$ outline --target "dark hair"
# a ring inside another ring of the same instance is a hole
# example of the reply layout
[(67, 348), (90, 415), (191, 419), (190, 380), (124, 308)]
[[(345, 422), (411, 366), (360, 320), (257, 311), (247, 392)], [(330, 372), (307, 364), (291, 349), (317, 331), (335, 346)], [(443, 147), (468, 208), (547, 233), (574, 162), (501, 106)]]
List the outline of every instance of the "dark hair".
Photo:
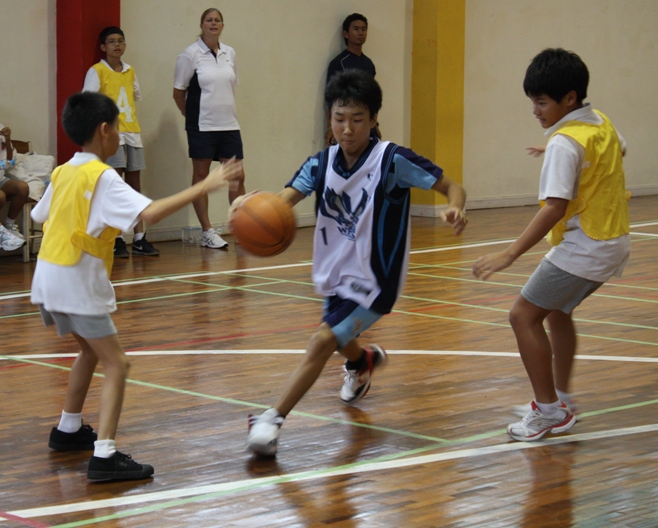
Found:
[(216, 8), (207, 8), (202, 14), (200, 19), (200, 23), (202, 24), (205, 18), (209, 13), (214, 11), (218, 12), (223, 23), (223, 16), (220, 10)]
[(106, 123), (113, 124), (119, 115), (119, 110), (112, 99), (98, 92), (80, 92), (69, 97), (62, 112), (62, 126), (67, 135), (75, 144), (82, 146), (92, 140), (99, 125)]
[[(344, 22), (342, 27), (343, 31), (349, 32), (350, 27), (353, 22), (358, 20), (363, 21), (366, 25), (366, 29), (368, 24), (367, 18), (361, 14), (357, 13), (353, 13), (345, 18)], [(348, 39), (344, 37), (345, 44), (348, 45)]]
[(349, 69), (344, 71), (336, 73), (331, 79), (327, 85), (325, 90), (324, 99), (326, 107), (330, 112), (335, 103), (341, 106), (351, 104), (367, 107), (370, 113), (370, 118), (373, 118), (380, 110), (382, 103), (382, 91), (379, 85), (372, 75), (361, 70)]
[(579, 104), (587, 97), (587, 90), (589, 79), (589, 73), (585, 64), (577, 54), (560, 48), (548, 48), (534, 57), (526, 72), (523, 85), (526, 95), (537, 97), (541, 95), (545, 95), (558, 102), (562, 100), (570, 91), (575, 91)]
[(109, 26), (102, 30), (99, 37), (100, 44), (104, 44), (108, 36), (114, 34), (119, 34), (125, 39), (124, 33), (119, 27), (113, 26)]

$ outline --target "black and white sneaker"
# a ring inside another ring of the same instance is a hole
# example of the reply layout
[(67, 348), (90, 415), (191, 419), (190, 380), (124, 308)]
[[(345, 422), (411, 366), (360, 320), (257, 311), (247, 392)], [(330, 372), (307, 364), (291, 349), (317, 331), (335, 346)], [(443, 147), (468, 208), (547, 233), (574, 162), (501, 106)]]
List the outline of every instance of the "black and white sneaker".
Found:
[(135, 255), (153, 256), (157, 256), (160, 254), (159, 250), (154, 247), (144, 236), (141, 240), (137, 241), (133, 240), (132, 247), (132, 253)]
[(375, 370), (381, 368), (387, 363), (388, 359), (386, 352), (383, 348), (375, 344), (369, 346), (364, 348), (365, 354), (365, 366), (359, 370), (351, 370), (344, 366), (345, 374), (343, 387), (340, 392), (340, 397), (343, 402), (350, 404), (356, 402), (365, 396), (370, 388), (372, 375)]

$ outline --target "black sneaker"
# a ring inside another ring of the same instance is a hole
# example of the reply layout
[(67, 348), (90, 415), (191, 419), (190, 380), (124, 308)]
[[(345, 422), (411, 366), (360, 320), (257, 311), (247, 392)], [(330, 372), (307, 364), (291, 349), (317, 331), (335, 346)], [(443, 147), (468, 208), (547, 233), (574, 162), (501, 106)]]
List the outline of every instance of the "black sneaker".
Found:
[(87, 475), (89, 480), (114, 480), (145, 479), (151, 477), (154, 473), (154, 468), (150, 465), (144, 464), (140, 464), (133, 460), (130, 455), (126, 455), (117, 451), (111, 458), (103, 458), (92, 456), (89, 462)]
[(73, 433), (66, 433), (59, 430), (55, 427), (52, 428), (49, 441), (49, 448), (58, 451), (67, 451), (90, 450), (94, 450), (94, 443), (97, 439), (97, 435), (89, 424), (83, 424), (77, 432)]
[(157, 256), (160, 254), (159, 250), (154, 247), (144, 236), (141, 240), (137, 241), (133, 240), (132, 247), (132, 252), (133, 254), (149, 256)]
[(124, 239), (118, 237), (115, 239), (114, 254), (114, 258), (128, 258), (129, 254)]

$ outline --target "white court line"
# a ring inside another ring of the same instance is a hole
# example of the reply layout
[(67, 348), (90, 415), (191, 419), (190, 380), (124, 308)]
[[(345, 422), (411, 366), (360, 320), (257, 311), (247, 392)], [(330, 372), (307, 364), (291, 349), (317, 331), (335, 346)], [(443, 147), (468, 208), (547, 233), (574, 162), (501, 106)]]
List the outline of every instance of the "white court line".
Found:
[(282, 482), (297, 482), (401, 468), (446, 461), (483, 456), (534, 448), (593, 440), (606, 439), (622, 436), (640, 434), (658, 431), (658, 423), (641, 426), (587, 433), (574, 434), (546, 439), (536, 442), (509, 442), (486, 447), (458, 450), (373, 463), (352, 464), (348, 466), (307, 471), (285, 475), (252, 479), (148, 493), (116, 498), (97, 500), (20, 510), (8, 512), (12, 515), (27, 518), (119, 507), (156, 501), (171, 500), (217, 493), (239, 491), (243, 488), (252, 488), (269, 486)]
[[(242, 350), (164, 350), (142, 351), (129, 351), (125, 353), (130, 356), (177, 356), (200, 355), (277, 355), (281, 354), (302, 355), (306, 351), (302, 349), (264, 349)], [(388, 355), (417, 355), (440, 356), (479, 356), (498, 357), (519, 358), (519, 352), (458, 351), (397, 350), (387, 350)], [(609, 356), (591, 355), (576, 355), (575, 358), (579, 360), (650, 363), (658, 363), (658, 357)], [(0, 361), (28, 359), (36, 360), (41, 359), (50, 359), (73, 358), (77, 357), (78, 353), (62, 353), (58, 354), (36, 354), (14, 355), (0, 355)]]
[(634, 232), (630, 232), (631, 235), (643, 236), (652, 237), (658, 237), (658, 234), (648, 233)]

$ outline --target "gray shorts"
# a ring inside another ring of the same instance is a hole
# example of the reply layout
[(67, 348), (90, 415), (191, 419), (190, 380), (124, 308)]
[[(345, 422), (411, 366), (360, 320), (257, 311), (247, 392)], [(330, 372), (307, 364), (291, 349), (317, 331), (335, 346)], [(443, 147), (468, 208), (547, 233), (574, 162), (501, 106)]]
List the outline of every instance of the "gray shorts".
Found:
[(89, 315), (69, 314), (58, 312), (50, 312), (43, 307), (43, 305), (39, 305), (39, 309), (45, 326), (56, 326), (57, 332), (60, 337), (70, 333), (78, 335), (86, 339), (95, 339), (117, 334), (117, 331), (111, 318), (110, 314)]
[(530, 303), (546, 310), (560, 310), (568, 315), (586, 298), (597, 290), (604, 283), (593, 281), (576, 276), (558, 268), (544, 257), (521, 291), (521, 295)]
[(127, 172), (140, 171), (146, 168), (144, 157), (143, 148), (138, 148), (127, 145), (119, 145), (119, 148), (115, 154), (106, 160), (107, 164), (116, 169), (123, 169)]
[(0, 176), (0, 189), (8, 182), (10, 181), (10, 178), (7, 177), (3, 175), (4, 176)]

